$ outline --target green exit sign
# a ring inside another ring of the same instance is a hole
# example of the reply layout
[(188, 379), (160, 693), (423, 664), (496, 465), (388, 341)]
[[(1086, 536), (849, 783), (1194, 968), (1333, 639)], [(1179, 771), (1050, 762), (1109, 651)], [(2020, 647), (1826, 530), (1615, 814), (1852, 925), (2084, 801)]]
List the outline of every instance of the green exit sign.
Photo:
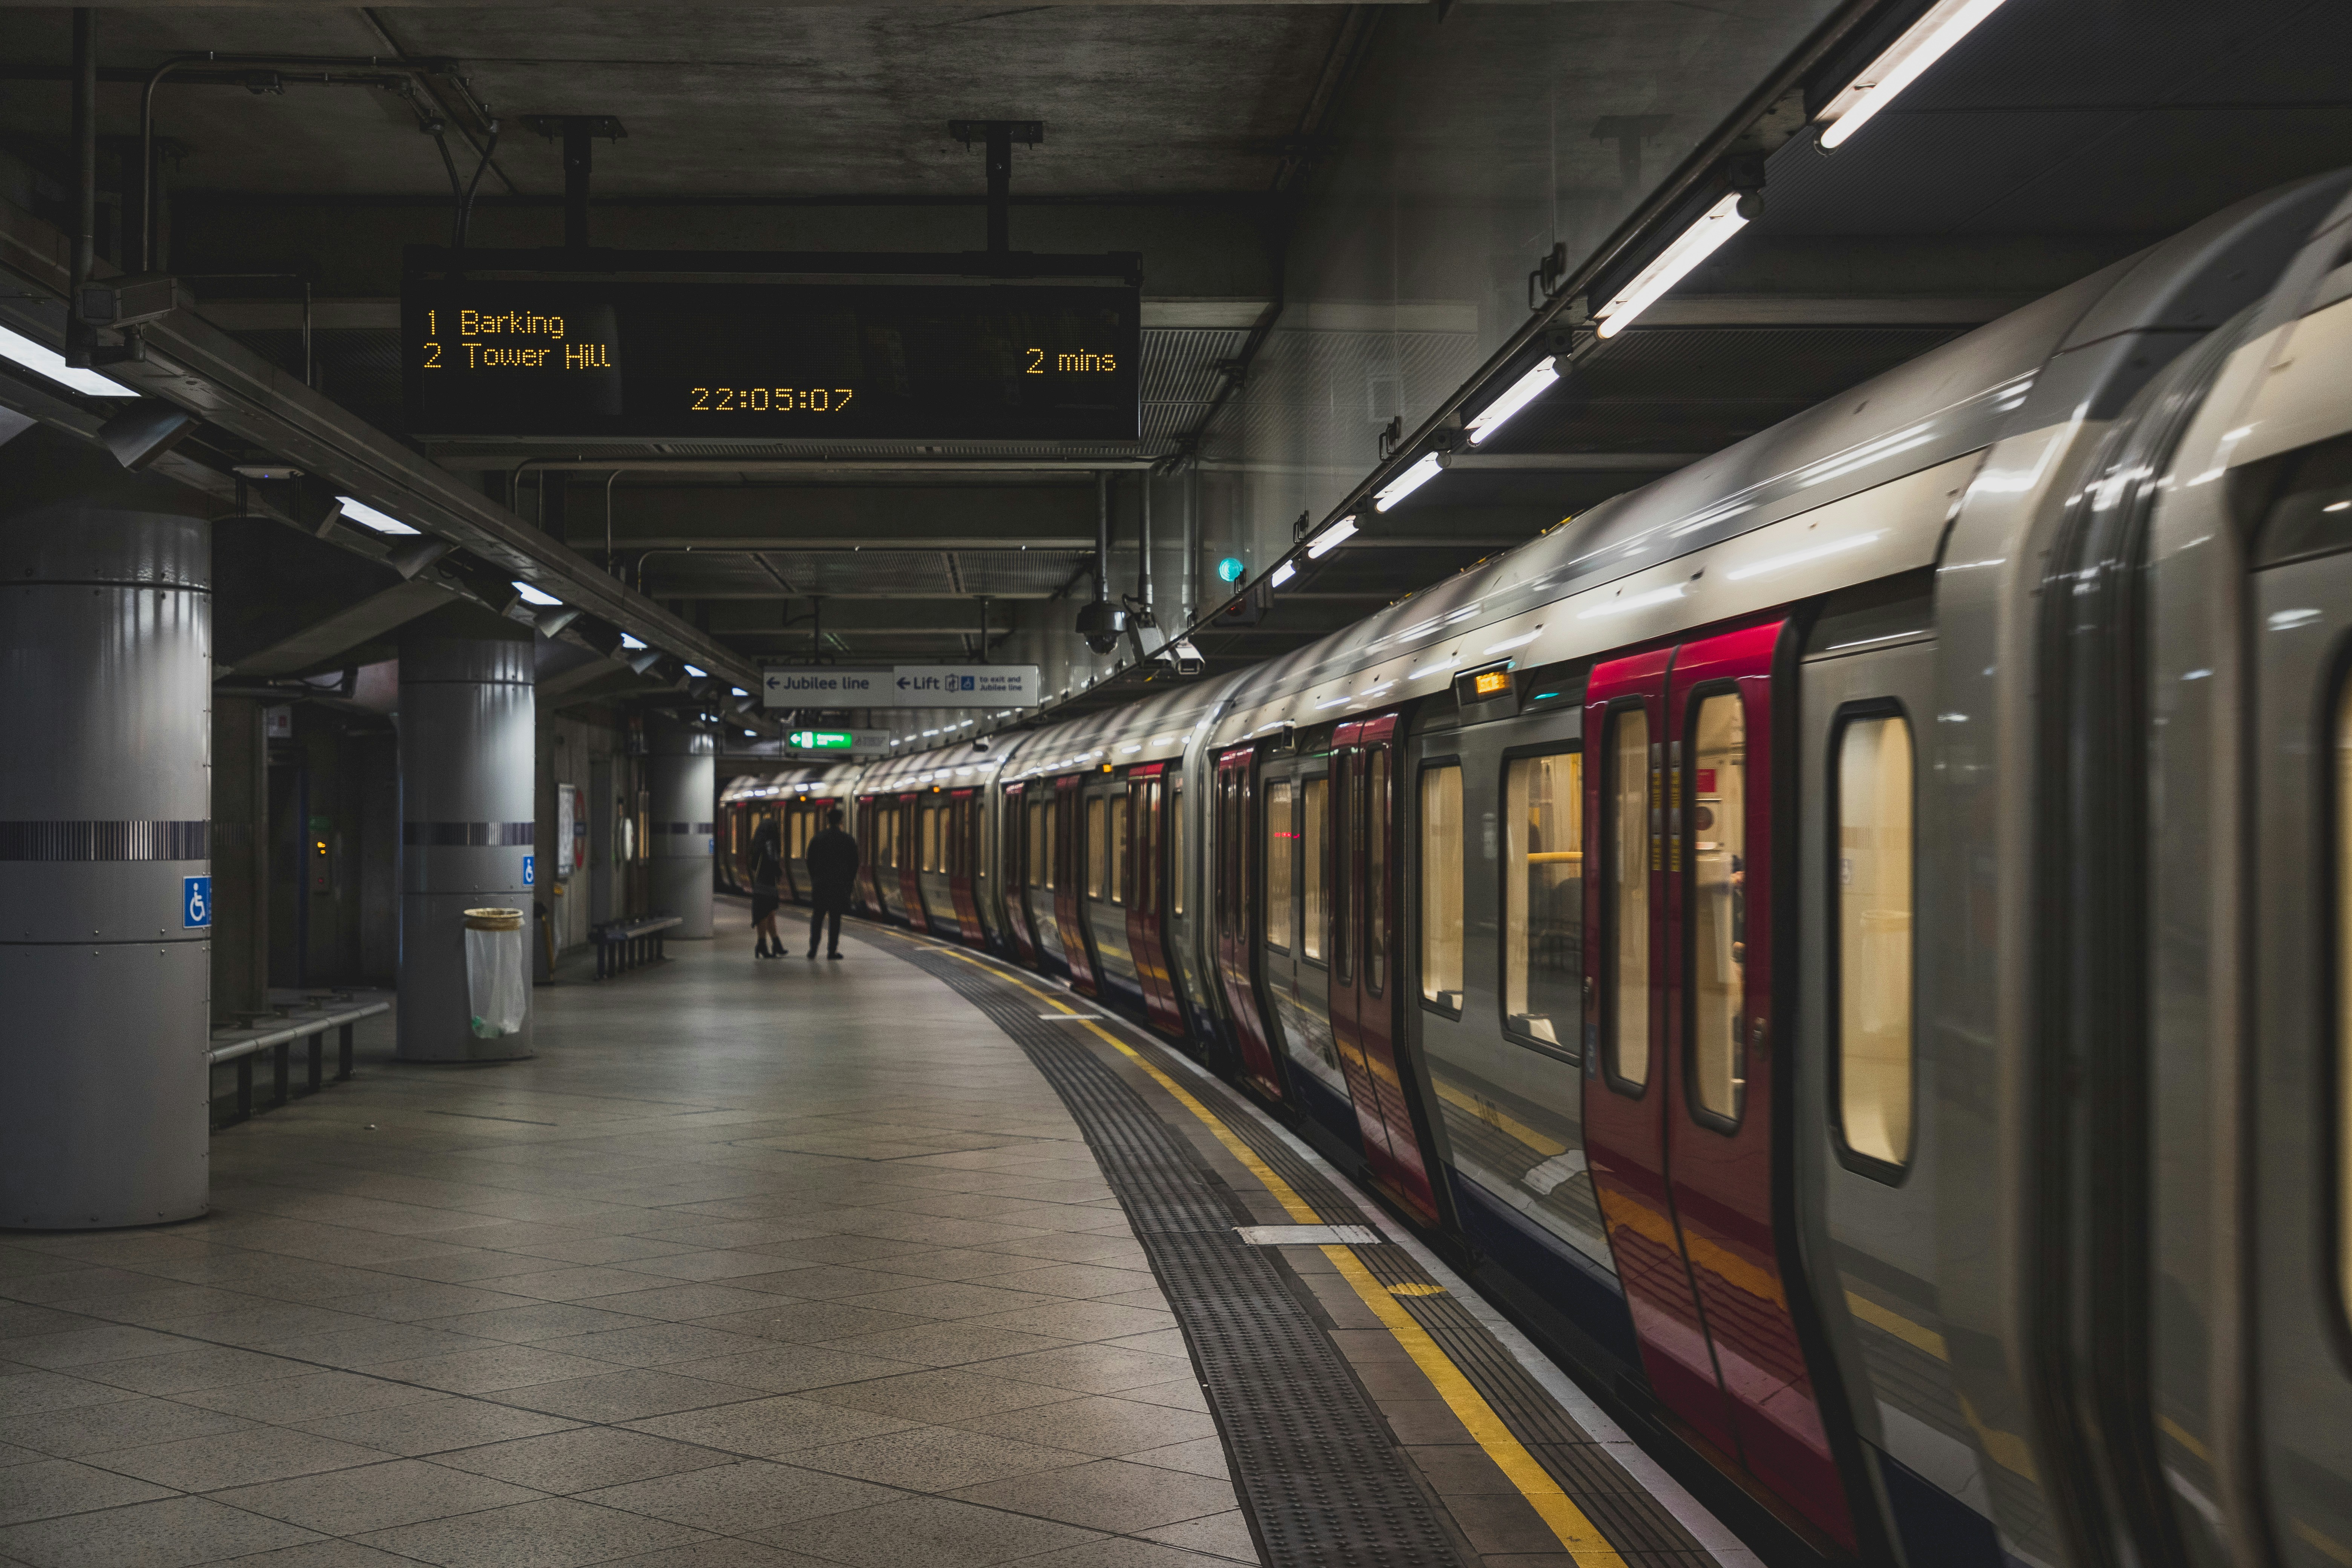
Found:
[(854, 732), (803, 730), (789, 732), (787, 739), (789, 746), (803, 750), (850, 750), (856, 743)]

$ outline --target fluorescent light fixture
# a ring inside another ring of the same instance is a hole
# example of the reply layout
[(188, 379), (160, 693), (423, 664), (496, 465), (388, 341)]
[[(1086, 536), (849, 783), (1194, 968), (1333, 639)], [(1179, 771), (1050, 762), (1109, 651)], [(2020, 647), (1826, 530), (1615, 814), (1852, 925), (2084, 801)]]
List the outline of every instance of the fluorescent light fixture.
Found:
[(1524, 375), (1482, 413), (1473, 419), (1466, 429), (1471, 445), (1479, 445), (1559, 380), (1556, 357), (1547, 357)]
[(557, 596), (549, 594), (530, 584), (521, 580), (513, 580), (511, 585), (526, 604), (541, 607), (560, 605), (562, 602)]
[(1723, 196), (1595, 313), (1601, 338), (1613, 337), (1745, 226), (1749, 221), (1738, 211), (1744, 194), (1734, 191)]
[(691, 664), (683, 664), (682, 668), (685, 673), (691, 678), (699, 679), (707, 679), (707, 671)]
[(648, 645), (630, 633), (623, 632), (620, 638), (622, 647), (628, 650), (645, 650)]
[(1355, 534), (1358, 531), (1356, 520), (1352, 514), (1339, 519), (1320, 532), (1307, 547), (1308, 559), (1319, 559)]
[(411, 536), (418, 534), (418, 530), (378, 510), (349, 497), (337, 497), (341, 514), (378, 532), (392, 535)]
[(0, 327), (0, 356), (72, 390), (89, 395), (110, 397), (137, 397), (139, 394), (88, 369), (68, 366), (61, 354), (14, 331)]
[(738, 686), (731, 686), (730, 690), (732, 695), (741, 697), (750, 695), (746, 689)]
[(1285, 561), (1278, 565), (1269, 578), (1269, 586), (1279, 587), (1290, 581), (1296, 574), (1296, 564), (1289, 561)]
[(1831, 100), (1824, 110), (1821, 146), (1832, 151), (1845, 142), (2000, 5), (2001, 0), (1940, 0), (1891, 44)]
[(1421, 458), (1389, 485), (1375, 495), (1376, 509), (1384, 512), (1437, 476), (1440, 471), (1440, 461), (1437, 453), (1429, 453)]
[(1485, 648), (1482, 657), (1496, 655), (1524, 647), (1535, 641), (1539, 635), (1538, 631), (1531, 631), (1525, 634), (1493, 644)]

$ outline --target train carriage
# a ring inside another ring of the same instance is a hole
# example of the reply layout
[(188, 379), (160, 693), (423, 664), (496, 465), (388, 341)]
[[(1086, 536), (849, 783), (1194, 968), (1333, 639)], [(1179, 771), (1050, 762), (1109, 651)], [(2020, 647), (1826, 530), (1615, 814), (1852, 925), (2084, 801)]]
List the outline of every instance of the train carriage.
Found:
[[(2352, 864), (2352, 176), (2273, 191), (1281, 661), (1101, 715), (896, 762), (857, 783), (875, 862), (923, 867), (881, 883), (880, 908), (1034, 965), (1192, 1048), (1363, 1178), (1565, 1360), (1653, 1414), (1791, 1533), (1831, 1555), (1934, 1563), (2352, 1560), (2351, 1075), (2343, 1069)], [(936, 855), (917, 821), (909, 804), (949, 823)]]

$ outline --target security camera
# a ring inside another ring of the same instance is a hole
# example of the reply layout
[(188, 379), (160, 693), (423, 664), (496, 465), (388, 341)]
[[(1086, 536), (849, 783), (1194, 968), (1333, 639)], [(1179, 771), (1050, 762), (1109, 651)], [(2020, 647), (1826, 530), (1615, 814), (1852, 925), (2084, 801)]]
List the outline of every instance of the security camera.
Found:
[(1076, 628), (1085, 638), (1090, 650), (1098, 655), (1108, 654), (1116, 650), (1127, 627), (1126, 612), (1111, 604), (1096, 600), (1081, 607)]
[(1185, 677), (1197, 676), (1205, 668), (1205, 658), (1189, 639), (1179, 637), (1171, 640), (1157, 656), (1170, 664), (1178, 675)]
[(987, 735), (980, 735), (972, 738), (971, 744), (974, 752), (984, 752), (992, 749), (992, 738)]

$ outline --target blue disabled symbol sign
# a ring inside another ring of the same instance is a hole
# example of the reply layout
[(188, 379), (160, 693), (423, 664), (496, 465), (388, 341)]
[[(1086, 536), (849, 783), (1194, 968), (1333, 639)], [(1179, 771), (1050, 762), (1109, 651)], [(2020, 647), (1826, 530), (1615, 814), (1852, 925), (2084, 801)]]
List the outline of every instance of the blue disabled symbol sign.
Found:
[(207, 875), (184, 878), (184, 929), (208, 928), (212, 922), (211, 878)]

